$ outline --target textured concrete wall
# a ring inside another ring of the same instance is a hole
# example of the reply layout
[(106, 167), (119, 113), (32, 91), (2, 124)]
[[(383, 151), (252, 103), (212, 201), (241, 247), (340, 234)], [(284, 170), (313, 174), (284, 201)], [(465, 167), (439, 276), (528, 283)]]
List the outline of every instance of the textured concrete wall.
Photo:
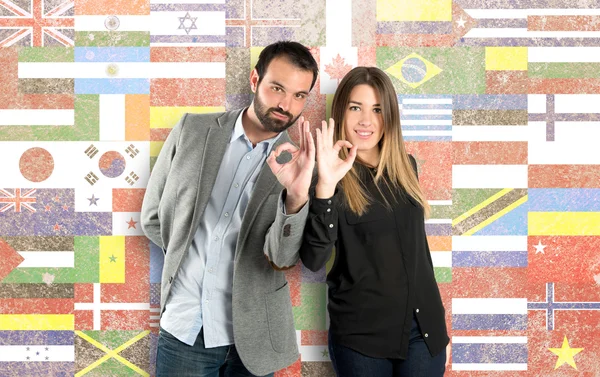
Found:
[[(152, 375), (157, 335), (160, 274), (163, 254), (143, 236), (139, 222), (141, 202), (151, 168), (170, 129), (183, 112), (209, 112), (242, 107), (251, 101), (247, 78), (262, 46), (280, 39), (293, 39), (308, 45), (322, 70), (305, 112), (313, 125), (324, 119), (339, 80), (355, 65), (375, 65), (388, 72), (399, 95), (405, 141), (417, 160), (422, 183), (433, 209), (427, 228), (437, 278), (444, 299), (453, 346), (450, 376), (600, 376), (600, 55), (600, 4), (595, 0), (274, 0), (0, 0), (0, 376), (105, 376)], [(315, 274), (300, 266), (288, 273), (302, 359), (276, 376), (332, 376), (326, 344), (326, 303), (325, 270)]]

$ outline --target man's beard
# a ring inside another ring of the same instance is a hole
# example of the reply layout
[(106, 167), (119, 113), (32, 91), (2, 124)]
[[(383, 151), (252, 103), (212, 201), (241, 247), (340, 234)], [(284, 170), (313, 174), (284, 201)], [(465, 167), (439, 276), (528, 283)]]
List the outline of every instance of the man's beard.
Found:
[[(254, 110), (257, 117), (263, 126), (265, 130), (271, 132), (280, 133), (286, 130), (294, 124), (300, 115), (298, 115), (295, 119), (292, 114), (288, 112), (285, 112), (278, 108), (269, 108), (261, 101), (257, 90), (254, 100)], [(285, 120), (274, 118), (269, 114), (273, 112), (289, 117), (287, 121)]]

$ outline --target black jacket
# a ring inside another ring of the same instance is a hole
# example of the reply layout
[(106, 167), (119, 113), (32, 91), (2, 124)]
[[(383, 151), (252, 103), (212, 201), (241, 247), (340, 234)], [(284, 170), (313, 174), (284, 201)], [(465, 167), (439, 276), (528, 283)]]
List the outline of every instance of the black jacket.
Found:
[[(405, 193), (393, 204), (393, 212), (383, 213), (381, 207), (371, 206), (363, 216), (358, 217), (344, 205), (341, 190), (337, 190), (333, 198), (316, 200), (313, 193), (300, 256), (304, 265), (314, 271), (321, 269), (330, 258), (334, 245), (336, 249), (336, 260), (327, 278), (330, 299), (329, 306), (332, 336), (341, 344), (373, 357), (396, 358), (406, 359), (412, 316), (416, 316), (425, 342), (433, 357), (444, 349), (449, 341), (445, 320), (445, 312), (434, 274), (433, 266), (425, 231), (423, 208), (412, 198)], [(381, 290), (382, 279), (390, 279), (389, 275), (372, 279), (364, 284), (356, 281), (355, 277), (357, 269), (348, 263), (360, 263), (359, 269), (369, 268), (368, 264), (373, 262), (373, 249), (368, 249), (369, 237), (380, 237), (379, 232), (385, 235), (391, 245), (401, 250), (385, 257), (400, 269), (390, 282), (402, 282), (403, 287), (393, 290), (385, 289), (385, 299), (380, 299), (376, 291), (372, 296), (364, 295), (365, 291)], [(361, 222), (363, 226), (360, 231), (374, 233), (361, 235), (367, 239), (361, 246), (360, 237), (355, 238), (353, 233)], [(365, 297), (373, 297), (373, 310), (368, 310), (371, 302), (364, 302)], [(370, 228), (363, 223), (377, 221), (381, 225)], [(416, 173), (416, 164), (414, 157), (410, 157)], [(382, 322), (390, 331), (381, 331)], [(389, 237), (394, 228), (396, 234)], [(368, 329), (374, 329), (370, 337)], [(341, 239), (345, 234), (349, 240)], [(353, 315), (353, 311), (360, 313)]]

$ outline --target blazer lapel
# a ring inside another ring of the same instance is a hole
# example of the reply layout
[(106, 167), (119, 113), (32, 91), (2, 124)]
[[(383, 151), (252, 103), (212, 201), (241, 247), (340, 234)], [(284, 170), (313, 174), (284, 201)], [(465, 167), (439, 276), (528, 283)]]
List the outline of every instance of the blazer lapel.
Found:
[[(277, 179), (266, 162), (265, 162), (258, 177), (253, 191), (242, 221), (240, 232), (238, 238), (238, 246), (243, 245), (258, 214), (264, 202), (266, 201), (273, 189), (278, 183)], [(278, 146), (286, 142), (291, 142), (288, 135), (287, 131), (284, 131), (279, 139), (273, 144), (273, 150)], [(238, 257), (239, 246), (236, 250), (236, 261)]]
[(217, 119), (218, 124), (210, 127), (207, 134), (202, 159), (200, 176), (198, 184), (198, 191), (195, 208), (197, 216), (201, 216), (210, 197), (223, 157), (232, 134), (235, 123), (240, 113), (243, 109), (231, 112), (227, 112)]

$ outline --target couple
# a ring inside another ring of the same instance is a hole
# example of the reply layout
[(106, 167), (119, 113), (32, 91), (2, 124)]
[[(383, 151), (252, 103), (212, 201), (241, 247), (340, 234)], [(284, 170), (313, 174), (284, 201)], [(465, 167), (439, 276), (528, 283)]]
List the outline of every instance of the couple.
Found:
[[(447, 337), (442, 303), (434, 277), (423, 221), (429, 207), (418, 184), (415, 159), (406, 153), (401, 134), (397, 98), (390, 79), (378, 68), (357, 67), (346, 75), (335, 93), (330, 122), (324, 122), (313, 140), (308, 123), (300, 116), (318, 76), (318, 66), (308, 49), (296, 42), (278, 42), (264, 48), (249, 79), (254, 98), (249, 108), (217, 114), (186, 114), (170, 133), (152, 171), (142, 207), (142, 224), (145, 234), (165, 252), (161, 291), (161, 313), (156, 377), (209, 376), (269, 376), (299, 359), (289, 288), (283, 271), (294, 266), (300, 258), (306, 267), (316, 272), (326, 264), (335, 245), (335, 262), (327, 278), (330, 316), (329, 351), (337, 376), (442, 376), (445, 370)], [(285, 130), (298, 121), (301, 132), (299, 149), (292, 144)], [(285, 150), (291, 154), (291, 160), (285, 161)]]

